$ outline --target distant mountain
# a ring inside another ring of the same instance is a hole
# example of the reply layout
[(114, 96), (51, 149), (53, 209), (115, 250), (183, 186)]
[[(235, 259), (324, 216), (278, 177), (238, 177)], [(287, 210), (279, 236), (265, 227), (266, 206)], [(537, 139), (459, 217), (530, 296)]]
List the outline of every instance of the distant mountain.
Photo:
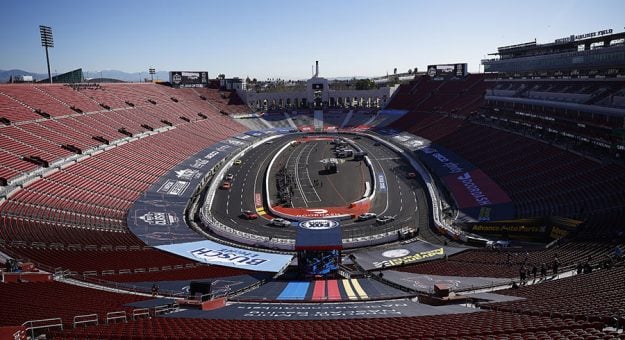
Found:
[[(83, 71), (84, 77), (88, 79), (91, 78), (110, 78), (124, 81), (133, 82), (143, 81), (145, 79), (152, 79), (146, 70), (146, 72), (140, 72), (130, 73), (117, 70), (105, 70), (101, 71)], [(48, 79), (47, 74), (34, 73), (17, 69), (12, 70), (0, 70), (0, 83), (4, 83), (8, 82), (11, 76), (23, 75), (32, 76), (36, 80)], [(169, 71), (159, 71), (154, 75), (154, 79), (167, 80), (169, 79)]]
[(329, 80), (341, 81), (345, 81), (355, 79), (359, 80), (360, 79), (368, 79), (372, 77), (360, 76), (352, 76), (350, 77), (336, 77), (326, 78)]
[[(88, 79), (91, 78), (108, 78), (117, 79), (130, 82), (135, 82), (142, 81), (145, 79), (151, 79), (151, 78), (148, 72), (138, 72), (130, 73), (117, 70), (104, 70), (102, 71), (83, 71), (84, 77)], [(169, 79), (169, 71), (159, 71), (154, 75), (154, 79), (165, 80)]]
[(0, 70), (0, 83), (4, 83), (8, 82), (11, 76), (16, 76), (21, 75), (28, 76), (32, 76), (34, 79), (39, 80), (48, 78), (46, 74), (39, 74), (17, 69), (12, 69), (14, 70)]
[[(116, 70), (90, 71), (83, 71), (84, 76), (86, 79), (97, 78), (107, 78), (116, 79), (128, 82), (137, 82), (142, 81), (145, 79), (152, 79), (147, 71), (130, 73), (122, 71)], [(48, 79), (47, 74), (32, 73), (27, 71), (17, 69), (15, 70), (0, 70), (0, 83), (5, 83), (9, 81), (10, 76), (23, 75), (30, 75), (37, 80)], [(332, 77), (327, 79), (331, 81), (342, 81), (354, 79), (361, 79), (370, 78), (372, 77), (356, 76), (349, 77)], [(168, 81), (169, 79), (169, 71), (158, 71), (154, 76), (154, 80), (158, 79)], [(308, 79), (300, 79), (304, 81)]]

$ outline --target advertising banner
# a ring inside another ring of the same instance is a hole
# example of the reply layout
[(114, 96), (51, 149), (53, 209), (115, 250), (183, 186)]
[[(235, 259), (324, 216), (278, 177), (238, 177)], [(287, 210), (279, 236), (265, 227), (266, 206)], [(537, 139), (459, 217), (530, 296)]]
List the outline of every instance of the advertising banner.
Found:
[(296, 235), (295, 250), (335, 250), (342, 249), (342, 229), (339, 222), (334, 220), (320, 219), (316, 220), (307, 220), (299, 223), (296, 230)]
[(430, 141), (425, 139), (406, 132), (403, 132), (399, 134), (392, 137), (392, 141), (399, 144), (412, 151), (415, 151), (427, 147), (432, 143)]
[(510, 221), (505, 221), (481, 223), (476, 223), (469, 226), (469, 231), (474, 234), (490, 236), (508, 240), (509, 239), (540, 242), (548, 242), (551, 229), (551, 227), (543, 223), (539, 220), (529, 219), (520, 219), (522, 220)]
[(157, 248), (199, 262), (248, 270), (255, 271), (278, 272), (291, 262), (292, 255), (277, 254), (254, 251), (232, 247), (213, 242), (208, 240), (194, 242), (163, 245), (155, 247)]
[(384, 127), (380, 128), (374, 128), (374, 131), (381, 135), (388, 136), (396, 136), (402, 133), (402, 132), (403, 131), (392, 128), (387, 127)]
[(568, 219), (563, 219), (556, 217), (548, 217), (546, 218), (531, 218), (511, 220), (504, 220), (489, 222), (479, 222), (469, 224), (469, 231), (475, 234), (493, 236), (505, 239), (511, 239), (546, 242), (563, 237), (574, 231), (581, 222)]
[(208, 72), (204, 71), (172, 71), (169, 73), (170, 77), (170, 82), (173, 87), (208, 87)]
[(386, 268), (395, 266), (444, 258), (446, 254), (453, 255), (466, 249), (434, 245), (423, 241), (413, 243), (407, 244), (392, 248), (360, 251), (353, 254), (357, 263), (365, 270), (370, 270)]
[(465, 208), (461, 210), (461, 213), (469, 217), (474, 220), (485, 222), (486, 221), (493, 221), (514, 219), (516, 215), (515, 212), (514, 205), (511, 201), (510, 203), (496, 204), (495, 205), (481, 206), (469, 208)]
[(164, 199), (171, 200), (178, 198), (182, 201), (185, 201), (193, 195), (196, 189), (209, 170), (215, 166), (232, 151), (239, 149), (229, 144), (223, 144), (219, 143), (203, 150), (190, 157), (177, 165), (159, 179), (147, 192), (150, 193), (156, 193), (164, 195)]
[(187, 202), (180, 202), (174, 199), (168, 201), (163, 195), (153, 193), (144, 195), (141, 200), (137, 201), (130, 210), (127, 219), (129, 229), (139, 238), (148, 245), (154, 246), (164, 244), (195, 241), (205, 239), (187, 226), (184, 220), (184, 212)]
[(470, 208), (480, 206), (488, 206), (511, 202), (511, 200), (505, 192), (489, 177), (481, 169), (473, 169), (475, 170), (457, 173), (444, 177), (443, 180), (453, 195), (460, 209)]
[(255, 137), (260, 138), (266, 135), (266, 133), (262, 131), (256, 130), (251, 130), (244, 133)]
[(418, 150), (417, 155), (435, 175), (441, 178), (453, 174), (459, 174), (476, 169), (473, 165), (453, 152), (439, 145), (432, 144)]
[(459, 63), (457, 64), (446, 64), (432, 65), (428, 65), (427, 70), (427, 74), (428, 76), (437, 80), (443, 80), (453, 78), (461, 78), (467, 76), (467, 63)]
[(508, 284), (510, 279), (479, 277), (440, 276), (436, 275), (409, 273), (390, 270), (384, 272), (384, 279), (403, 287), (414, 290), (424, 292), (431, 292), (436, 284), (444, 284), (450, 287), (451, 291), (457, 291)]
[[(205, 238), (188, 227), (184, 220), (185, 210), (191, 199), (207, 176), (209, 171), (230, 154), (238, 151), (240, 147), (227, 143), (219, 142), (197, 153), (178, 164), (151, 186), (133, 205), (129, 211), (127, 218), (128, 228), (145, 243), (152, 246), (202, 240)], [(242, 144), (247, 142), (232, 138)]]
[(510, 198), (504, 190), (481, 170), (472, 164), (448, 149), (439, 145), (433, 144), (419, 149), (415, 153), (433, 174), (441, 179), (454, 198), (462, 214), (472, 220), (485, 221), (515, 218), (515, 209)]
[(247, 132), (245, 133), (244, 133), (234, 136), (235, 138), (243, 141), (249, 144), (251, 144), (258, 139), (257, 138), (254, 134), (252, 134)]
[(274, 134), (272, 135), (279, 134), (286, 134), (299, 131), (297, 129), (290, 127), (276, 127), (272, 128), (269, 128), (262, 131), (263, 132), (266, 134)]
[[(371, 318), (410, 317), (441, 314), (441, 309), (438, 307), (426, 305), (410, 301), (392, 301), (370, 302), (330, 304), (284, 303), (276, 304), (258, 303), (232, 304), (222, 308), (207, 311), (195, 310), (188, 310), (164, 315), (164, 317), (185, 318), (199, 318), (233, 320), (324, 320), (333, 319), (337, 320)], [(445, 313), (470, 313), (478, 310), (459, 306), (455, 307), (446, 306)]]

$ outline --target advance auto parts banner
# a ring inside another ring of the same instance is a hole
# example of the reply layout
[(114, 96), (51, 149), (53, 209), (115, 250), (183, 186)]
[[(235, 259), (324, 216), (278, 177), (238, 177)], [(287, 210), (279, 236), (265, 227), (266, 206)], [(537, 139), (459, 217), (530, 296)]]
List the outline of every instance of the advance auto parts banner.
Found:
[(278, 272), (291, 262), (292, 255), (287, 255), (261, 252), (231, 247), (206, 240), (203, 241), (156, 246), (156, 248), (185, 257), (192, 260), (209, 264), (236, 268), (254, 271)]
[(551, 227), (544, 224), (535, 224), (538, 222), (529, 220), (522, 222), (503, 222), (477, 223), (470, 226), (469, 231), (474, 234), (495, 236), (504, 239), (510, 239), (530, 241), (537, 241), (544, 242), (548, 241)]
[(452, 255), (462, 251), (466, 249), (438, 246), (425, 242), (414, 242), (414, 243), (403, 245), (397, 248), (373, 250), (358, 252), (354, 253), (355, 260), (363, 269), (370, 270), (379, 269), (419, 262), (444, 258), (445, 254)]
[(495, 236), (506, 239), (510, 239), (547, 242), (553, 240), (563, 237), (574, 231), (581, 222), (568, 219), (563, 219), (556, 217), (549, 217), (545, 218), (534, 218), (511, 220), (477, 223), (469, 224), (469, 231), (479, 235), (488, 235)]

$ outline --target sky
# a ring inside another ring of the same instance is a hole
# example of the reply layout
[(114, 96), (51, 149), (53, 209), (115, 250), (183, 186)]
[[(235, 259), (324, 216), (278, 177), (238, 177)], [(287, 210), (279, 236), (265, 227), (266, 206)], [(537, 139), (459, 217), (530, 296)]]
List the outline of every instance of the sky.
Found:
[(46, 73), (45, 50), (40, 46), (39, 25), (52, 26), (55, 46), (49, 51), (53, 72), (64, 72), (78, 68), (85, 71), (118, 70), (129, 72), (146, 72), (149, 67), (164, 70), (208, 71), (210, 78), (222, 73), (229, 77), (309, 79), (315, 59), (320, 61), (320, 75), (326, 77), (377, 76), (416, 68), (423, 72), (427, 65), (466, 62), (471, 73), (479, 72), (481, 59), (499, 47), (536, 40), (540, 43), (547, 43), (559, 38), (613, 28), (614, 32), (625, 32), (625, 0), (527, 0), (519, 1), (497, 0), (315, 0), (171, 0), (1, 0), (0, 8), (0, 70), (19, 69), (39, 73)]

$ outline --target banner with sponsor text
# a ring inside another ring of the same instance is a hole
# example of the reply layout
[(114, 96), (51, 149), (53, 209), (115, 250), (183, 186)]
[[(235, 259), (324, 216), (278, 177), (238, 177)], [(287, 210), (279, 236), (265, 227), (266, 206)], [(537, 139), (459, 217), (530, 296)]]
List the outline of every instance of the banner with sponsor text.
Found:
[(188, 227), (184, 220), (185, 211), (191, 199), (210, 176), (212, 169), (221, 163), (230, 155), (255, 142), (264, 133), (257, 131), (251, 131), (247, 133), (243, 133), (221, 141), (200, 151), (173, 167), (157, 181), (136, 200), (128, 213), (127, 222), (129, 229), (146, 244), (153, 246), (202, 240), (205, 238)]
[(453, 196), (459, 210), (465, 215), (476, 221), (488, 221), (515, 218), (515, 210), (512, 201), (506, 192), (484, 172), (449, 149), (435, 144), (431, 144), (417, 150), (416, 154), (432, 173), (440, 179)]
[(447, 255), (455, 254), (466, 249), (435, 245), (422, 241), (418, 241), (411, 243), (397, 246), (392, 248), (388, 248), (360, 251), (353, 254), (357, 263), (365, 270), (372, 270), (385, 268), (419, 262), (427, 261), (444, 258)]
[(207, 240), (201, 241), (175, 244), (161, 245), (156, 248), (188, 258), (199, 262), (254, 271), (273, 272), (278, 272), (291, 262), (292, 255), (288, 255), (269, 253), (231, 247)]

